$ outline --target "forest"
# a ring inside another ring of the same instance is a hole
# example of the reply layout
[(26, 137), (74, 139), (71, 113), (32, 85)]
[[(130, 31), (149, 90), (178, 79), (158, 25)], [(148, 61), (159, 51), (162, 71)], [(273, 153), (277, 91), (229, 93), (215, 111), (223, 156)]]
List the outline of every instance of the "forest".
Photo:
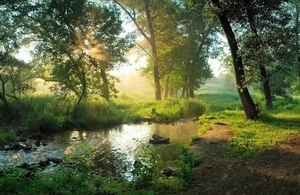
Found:
[[(0, 194), (225, 194), (300, 194), (300, 119), (299, 115), (300, 109), (300, 1), (265, 0), (50, 0), (1, 0), (0, 6)], [(170, 146), (153, 146), (144, 142), (149, 133), (160, 133), (171, 138)], [(116, 151), (115, 145), (119, 144), (117, 137), (127, 140), (126, 134), (134, 136), (135, 145), (129, 150)], [(109, 149), (105, 157), (102, 148), (107, 145)], [(31, 154), (43, 159), (27, 159)], [(217, 60), (220, 64), (221, 71), (213, 64)], [(149, 129), (146, 136), (142, 134), (146, 125)], [(99, 166), (106, 160), (109, 168)], [(132, 155), (131, 150), (140, 150)], [(127, 132), (127, 127), (133, 129)]]

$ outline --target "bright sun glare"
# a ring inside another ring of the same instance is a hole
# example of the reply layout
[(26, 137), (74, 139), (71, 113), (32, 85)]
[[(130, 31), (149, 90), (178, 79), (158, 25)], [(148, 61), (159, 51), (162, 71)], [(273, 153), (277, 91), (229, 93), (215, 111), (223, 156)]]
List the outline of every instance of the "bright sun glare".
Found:
[[(128, 61), (128, 62), (124, 64), (120, 67), (117, 69), (111, 72), (113, 74), (117, 76), (124, 75), (128, 75), (128, 74), (137, 72), (139, 68), (145, 67), (147, 63), (147, 57), (145, 56), (139, 56), (135, 53), (133, 52), (127, 57)], [(24, 61), (24, 62), (28, 63), (33, 59), (31, 55), (31, 51), (33, 50), (33, 45), (26, 45), (28, 46), (23, 46), (19, 49), (17, 54), (14, 56), (19, 59)], [(210, 58), (208, 61), (213, 72), (214, 76), (218, 77), (221, 72), (224, 71), (219, 60)], [(101, 50), (99, 45), (102, 45), (98, 42), (95, 44), (95, 40), (93, 40), (88, 36), (90, 42), (94, 44), (91, 45), (96, 45), (98, 47), (92, 48), (88, 47), (89, 53), (94, 57), (101, 58), (102, 61), (104, 57), (102, 53), (95, 50)], [(132, 32), (134, 27), (131, 23), (126, 23), (124, 27), (125, 31)]]

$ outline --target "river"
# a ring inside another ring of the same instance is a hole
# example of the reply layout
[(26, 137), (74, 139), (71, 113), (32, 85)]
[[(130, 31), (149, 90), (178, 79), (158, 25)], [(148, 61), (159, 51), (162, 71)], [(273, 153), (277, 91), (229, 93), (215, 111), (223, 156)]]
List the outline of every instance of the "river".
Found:
[[(42, 145), (31, 151), (26, 151), (22, 150), (14, 151), (0, 151), (0, 166), (11, 165), (19, 165), (25, 162), (29, 164), (36, 163), (49, 157), (54, 158), (61, 158), (65, 155), (74, 152), (74, 151), (78, 145), (85, 144), (93, 149), (94, 153), (94, 163), (103, 170), (114, 173), (121, 173), (123, 170), (123, 163), (132, 164), (141, 152), (143, 144), (147, 144), (152, 135), (155, 133), (162, 136), (170, 138), (170, 144), (166, 144), (154, 145), (158, 155), (160, 163), (167, 165), (174, 160), (178, 145), (188, 143), (197, 132), (199, 124), (193, 122), (181, 120), (180, 122), (173, 124), (150, 124), (146, 123), (136, 124), (126, 124), (107, 129), (91, 130), (87, 131), (83, 130), (75, 130), (58, 133), (42, 141), (48, 143), (44, 146)], [(125, 177), (129, 177), (128, 173), (124, 173)]]

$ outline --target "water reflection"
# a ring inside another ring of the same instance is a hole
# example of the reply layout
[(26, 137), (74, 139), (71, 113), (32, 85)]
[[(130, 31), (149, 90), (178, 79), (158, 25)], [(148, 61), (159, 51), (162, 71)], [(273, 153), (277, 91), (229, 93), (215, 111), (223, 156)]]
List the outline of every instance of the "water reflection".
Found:
[[(8, 164), (17, 165), (25, 162), (30, 163), (38, 162), (47, 158), (47, 157), (56, 158), (62, 158), (63, 155), (70, 154), (74, 151), (79, 144), (86, 144), (95, 150), (95, 156), (94, 161), (96, 165), (106, 172), (121, 173), (126, 162), (131, 166), (138, 155), (142, 150), (141, 145), (143, 143), (148, 143), (148, 141), (154, 133), (158, 134), (165, 137), (169, 137), (171, 142), (169, 145), (159, 145), (155, 146), (157, 150), (161, 160), (166, 162), (174, 160), (175, 148), (178, 144), (189, 142), (192, 136), (196, 134), (198, 127), (198, 125), (194, 123), (188, 123), (171, 125), (157, 124), (148, 125), (146, 122), (142, 124), (132, 125), (121, 125), (121, 126), (105, 130), (93, 131), (82, 131), (76, 130), (67, 132), (59, 133), (45, 141), (49, 144), (45, 146), (40, 146), (35, 150), (31, 152), (26, 152), (22, 150), (18, 151), (0, 151), (0, 166)], [(128, 173), (124, 173), (128, 178)]]

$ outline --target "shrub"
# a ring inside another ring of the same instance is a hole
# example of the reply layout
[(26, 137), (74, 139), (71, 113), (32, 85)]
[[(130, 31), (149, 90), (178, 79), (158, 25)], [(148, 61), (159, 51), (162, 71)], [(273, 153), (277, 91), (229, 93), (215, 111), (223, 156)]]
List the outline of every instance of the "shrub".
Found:
[(5, 132), (0, 132), (0, 144), (3, 144), (12, 142), (16, 140), (17, 138), (17, 136), (15, 132), (11, 131), (3, 131)]

